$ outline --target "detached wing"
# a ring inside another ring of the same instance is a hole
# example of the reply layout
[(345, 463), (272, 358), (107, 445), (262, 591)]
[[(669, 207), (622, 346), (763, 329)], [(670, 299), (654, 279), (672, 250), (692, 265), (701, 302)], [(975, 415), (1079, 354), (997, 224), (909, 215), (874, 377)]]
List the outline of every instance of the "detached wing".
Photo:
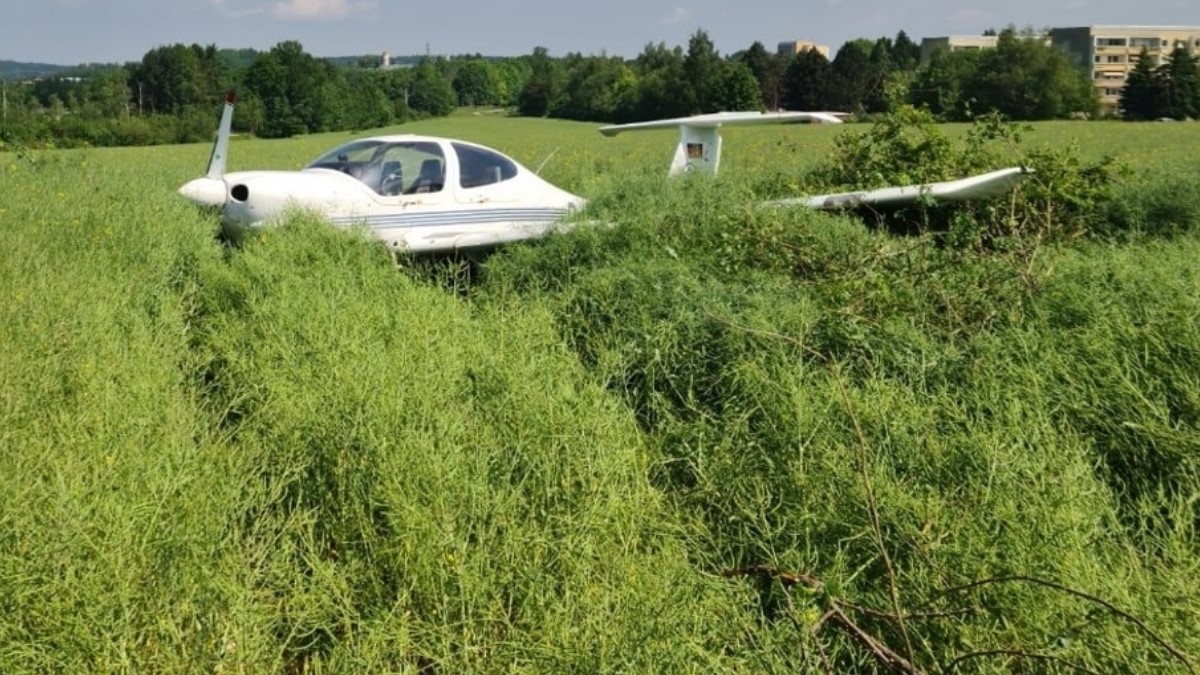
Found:
[(879, 208), (895, 207), (916, 203), (928, 197), (938, 202), (952, 202), (985, 199), (1002, 195), (1012, 190), (1031, 171), (1023, 167), (1012, 167), (957, 180), (917, 185), (890, 187), (867, 191), (849, 192), (776, 200), (765, 203), (770, 207), (805, 206), (811, 208), (830, 210), (868, 206)]

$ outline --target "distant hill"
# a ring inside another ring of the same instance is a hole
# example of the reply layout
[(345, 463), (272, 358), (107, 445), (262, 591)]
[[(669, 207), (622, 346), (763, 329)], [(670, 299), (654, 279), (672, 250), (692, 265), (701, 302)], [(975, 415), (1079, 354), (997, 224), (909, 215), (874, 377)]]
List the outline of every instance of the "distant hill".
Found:
[(57, 75), (77, 67), (52, 64), (0, 60), (0, 70), (5, 80), (19, 80)]

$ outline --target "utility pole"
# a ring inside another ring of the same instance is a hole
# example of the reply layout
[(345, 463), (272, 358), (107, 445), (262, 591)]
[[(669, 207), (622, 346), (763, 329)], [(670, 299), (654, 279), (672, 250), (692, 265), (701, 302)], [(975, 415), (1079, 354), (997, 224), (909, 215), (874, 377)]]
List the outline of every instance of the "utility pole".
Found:
[(0, 63), (0, 109), (2, 109), (2, 116), (0, 116), (0, 131), (6, 131), (7, 127), (7, 80), (4, 78), (3, 67)]

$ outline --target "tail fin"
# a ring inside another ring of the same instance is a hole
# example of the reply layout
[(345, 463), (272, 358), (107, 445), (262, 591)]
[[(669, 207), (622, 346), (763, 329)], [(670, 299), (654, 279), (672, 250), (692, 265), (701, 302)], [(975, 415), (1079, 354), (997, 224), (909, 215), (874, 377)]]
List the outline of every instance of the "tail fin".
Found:
[(206, 174), (207, 179), (221, 179), (225, 173), (231, 133), (232, 117), (235, 99), (234, 91), (227, 92), (226, 102), (223, 111)]
[(700, 127), (680, 125), (680, 138), (668, 172), (669, 176), (696, 171), (717, 174), (720, 162), (722, 139), (716, 127)]

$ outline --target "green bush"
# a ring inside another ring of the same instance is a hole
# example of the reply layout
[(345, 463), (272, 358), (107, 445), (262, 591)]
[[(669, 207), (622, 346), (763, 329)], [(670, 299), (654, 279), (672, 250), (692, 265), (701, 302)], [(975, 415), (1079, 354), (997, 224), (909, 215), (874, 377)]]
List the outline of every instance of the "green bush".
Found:
[(1027, 126), (1005, 124), (997, 114), (977, 118), (961, 141), (950, 137), (927, 111), (904, 107), (881, 117), (865, 132), (840, 134), (832, 157), (813, 171), (812, 182), (826, 188), (858, 189), (896, 185), (911, 185), (950, 180), (1007, 166), (1022, 166), (1033, 171), (1014, 193), (988, 201), (942, 205), (926, 204), (883, 214), (883, 221), (893, 227), (949, 233), (945, 241), (954, 247), (1029, 247), (1045, 241), (1062, 241), (1079, 237), (1100, 226), (1106, 206), (1112, 201), (1116, 179), (1127, 171), (1112, 160), (1086, 161), (1080, 158), (1078, 146), (1026, 148), (1023, 139)]
[(1148, 236), (1172, 237), (1195, 232), (1200, 228), (1200, 183), (1195, 178), (1195, 171), (1180, 166), (1178, 170), (1147, 175), (1122, 187), (1107, 210), (1106, 218), (1099, 229), (1103, 234), (1120, 237), (1143, 235)]

